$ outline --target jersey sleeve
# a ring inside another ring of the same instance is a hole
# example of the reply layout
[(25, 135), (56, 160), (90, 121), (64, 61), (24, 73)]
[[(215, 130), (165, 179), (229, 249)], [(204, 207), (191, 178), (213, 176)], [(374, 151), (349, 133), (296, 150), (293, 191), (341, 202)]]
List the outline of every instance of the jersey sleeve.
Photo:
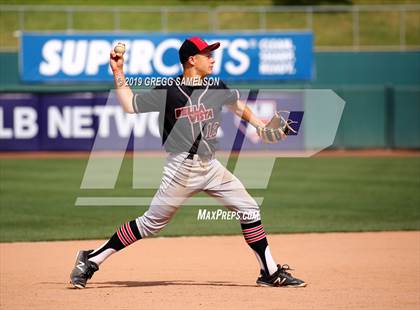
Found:
[(224, 100), (223, 104), (226, 105), (232, 104), (239, 100), (240, 99), (240, 95), (238, 90), (229, 88), (223, 81), (220, 81), (220, 88), (224, 90)]
[(167, 93), (166, 89), (156, 87), (148, 91), (142, 91), (134, 93), (132, 101), (133, 108), (136, 113), (156, 112), (164, 110), (166, 103), (166, 93)]

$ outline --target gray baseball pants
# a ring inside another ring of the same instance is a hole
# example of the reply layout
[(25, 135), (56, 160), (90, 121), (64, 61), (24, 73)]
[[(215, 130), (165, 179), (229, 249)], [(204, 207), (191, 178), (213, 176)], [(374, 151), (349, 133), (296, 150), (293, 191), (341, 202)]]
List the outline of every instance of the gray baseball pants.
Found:
[[(259, 207), (255, 200), (248, 193), (241, 182), (230, 172), (215, 158), (202, 158), (195, 154), (193, 159), (188, 159), (189, 152), (182, 152), (184, 153), (169, 154), (164, 165), (162, 181), (159, 188), (154, 197), (148, 210), (141, 216), (135, 219), (142, 238), (148, 237), (156, 234), (164, 228), (181, 205), (190, 197), (199, 192), (204, 191), (209, 195), (217, 199), (226, 207), (230, 210), (239, 213), (241, 223), (250, 223), (259, 220)], [(248, 214), (258, 214), (257, 217), (242, 216)]]

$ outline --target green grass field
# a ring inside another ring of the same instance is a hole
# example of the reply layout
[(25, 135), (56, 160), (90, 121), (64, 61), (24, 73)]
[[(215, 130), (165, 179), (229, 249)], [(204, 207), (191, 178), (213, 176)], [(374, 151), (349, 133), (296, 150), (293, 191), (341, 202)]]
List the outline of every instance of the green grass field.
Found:
[[(329, 158), (322, 157), (303, 159), (277, 159), (275, 167), (267, 190), (251, 190), (253, 196), (265, 196), (262, 213), (265, 229), (271, 233), (350, 231), (420, 230), (420, 157), (412, 158)], [(115, 190), (80, 190), (80, 185), (88, 159), (1, 159), (0, 192), (0, 241), (55, 240), (105, 238), (112, 234), (117, 226), (142, 214), (147, 207), (74, 207), (77, 196), (146, 196), (154, 194), (154, 190), (135, 190), (131, 188), (132, 159), (125, 159)], [(159, 236), (240, 234), (238, 221), (197, 221), (198, 209), (204, 207), (183, 206), (168, 225)], [(207, 207), (212, 210), (218, 207)]]

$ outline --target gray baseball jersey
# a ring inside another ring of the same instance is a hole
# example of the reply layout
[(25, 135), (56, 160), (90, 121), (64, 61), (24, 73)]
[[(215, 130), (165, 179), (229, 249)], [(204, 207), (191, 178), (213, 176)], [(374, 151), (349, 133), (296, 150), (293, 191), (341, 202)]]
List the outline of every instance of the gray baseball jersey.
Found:
[(235, 103), (239, 98), (239, 92), (228, 88), (222, 81), (219, 85), (191, 87), (177, 83), (163, 87), (158, 87), (148, 92), (134, 95), (133, 100), (133, 107), (136, 112), (141, 113), (155, 111), (159, 112), (159, 126), (164, 148), (169, 153), (163, 171), (163, 175), (161, 184), (153, 199), (149, 208), (144, 215), (136, 219), (137, 224), (142, 237), (150, 236), (159, 232), (169, 221), (179, 207), (190, 197), (198, 192), (203, 191), (216, 198), (232, 211), (238, 212), (241, 223), (255, 222), (260, 216), (251, 218), (242, 215), (251, 214), (259, 214), (259, 206), (247, 192), (242, 183), (221, 164), (214, 156), (217, 146), (216, 134), (221, 122), (221, 113), (223, 105)]

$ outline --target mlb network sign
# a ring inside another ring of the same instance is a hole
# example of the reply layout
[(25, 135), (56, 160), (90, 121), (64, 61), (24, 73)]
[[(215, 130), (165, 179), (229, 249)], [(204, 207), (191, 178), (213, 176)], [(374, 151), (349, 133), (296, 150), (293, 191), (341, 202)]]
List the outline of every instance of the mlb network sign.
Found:
[[(162, 150), (162, 143), (157, 112), (149, 113), (131, 114), (125, 113), (117, 102), (115, 92), (109, 93), (33, 94), (0, 94), (0, 151), (12, 151), (25, 150), (29, 151), (46, 150), (91, 150), (95, 144), (95, 150), (132, 150), (134, 145), (143, 150)], [(217, 133), (220, 150), (231, 150), (238, 135), (238, 129), (243, 140), (239, 147), (244, 150), (258, 150), (263, 147), (254, 127), (245, 125), (233, 114), (224, 109), (222, 113), (223, 121)], [(260, 99), (247, 102), (249, 106), (260, 119), (268, 121), (280, 108), (292, 111), (302, 111), (304, 96), (298, 92), (288, 92), (260, 91)], [(289, 150), (299, 150), (303, 148), (303, 130), (296, 129), (301, 134), (290, 137), (282, 143), (264, 146), (263, 148)], [(291, 111), (287, 118), (302, 123), (303, 112), (299, 115)], [(180, 111), (179, 118), (187, 115)]]
[[(29, 82), (90, 81), (112, 81), (112, 74), (109, 68), (109, 54), (113, 46), (118, 42), (126, 43), (125, 64), (125, 72), (128, 77), (169, 77), (180, 74), (182, 69), (178, 57), (178, 50), (184, 40), (193, 34), (172, 34), (168, 35), (158, 34), (54, 34), (24, 33), (21, 38), (20, 61), (20, 70), (21, 80)], [(257, 34), (198, 34), (210, 43), (217, 41), (221, 42), (221, 47), (214, 52), (215, 64), (213, 73), (223, 79), (236, 81), (283, 80), (308, 80), (312, 79), (313, 53), (313, 38), (312, 33), (259, 33)]]

